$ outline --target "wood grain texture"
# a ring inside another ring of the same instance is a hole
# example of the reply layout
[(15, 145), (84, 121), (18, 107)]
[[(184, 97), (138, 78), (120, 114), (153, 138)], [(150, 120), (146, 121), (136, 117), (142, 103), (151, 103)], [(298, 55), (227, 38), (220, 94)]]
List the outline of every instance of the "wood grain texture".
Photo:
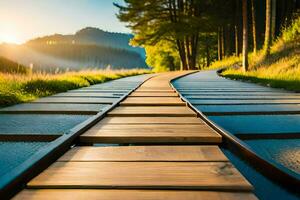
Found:
[(81, 142), (98, 143), (219, 143), (222, 141), (222, 137), (207, 126), (205, 125), (140, 125), (104, 125), (98, 124), (90, 129), (79, 137)]
[(134, 91), (136, 92), (135, 93), (145, 94), (152, 93), (170, 93), (174, 92), (172, 93), (176, 94), (174, 90), (170, 89), (166, 90), (165, 88), (165, 90), (157, 89), (138, 89)]
[(181, 132), (194, 132), (198, 133), (205, 132), (213, 132), (214, 134), (214, 131), (206, 125), (204, 124), (197, 124), (193, 125), (187, 124), (128, 124), (108, 124), (98, 123), (88, 130), (87, 132), (97, 132), (103, 130), (122, 130), (127, 131), (125, 130), (149, 131), (158, 132), (162, 130), (163, 131), (169, 131), (174, 133)]
[(30, 188), (69, 188), (80, 189), (84, 188), (91, 189), (93, 188), (138, 189), (200, 189), (204, 190), (251, 191), (252, 187), (240, 173), (228, 162), (56, 162), (32, 180), (26, 185)]
[[(84, 143), (115, 143), (119, 144), (126, 143), (151, 143), (151, 146), (78, 147), (72, 148), (57, 161), (27, 184), (27, 188), (17, 195), (14, 199), (55, 199), (80, 199), (121, 200), (161, 200), (170, 199), (179, 200), (183, 199), (190, 200), (214, 199), (218, 200), (257, 199), (251, 192), (253, 188), (229, 161), (217, 146), (202, 144), (218, 144), (222, 142), (222, 137), (208, 126), (201, 120), (197, 118), (197, 114), (186, 106), (170, 86), (170, 79), (190, 72), (173, 72), (171, 73), (161, 73), (149, 79), (118, 107), (110, 112), (106, 117), (79, 137), (80, 141)], [(88, 92), (94, 92), (111, 93), (111, 90), (99, 89), (90, 90), (81, 89), (81, 93), (88, 96)], [(161, 143), (170, 143), (183, 144), (180, 146), (156, 146)], [(188, 144), (198, 143), (203, 145), (182, 146)]]
[(132, 92), (134, 93), (130, 94), (130, 97), (178, 97), (178, 94), (174, 92), (166, 92), (162, 93), (156, 92)]
[(133, 106), (135, 107), (129, 106), (119, 106), (107, 114), (109, 116), (127, 116), (136, 117), (134, 116), (145, 117), (150, 116), (167, 117), (174, 116), (195, 117), (198, 115), (190, 109), (186, 107), (180, 106), (152, 106)]
[(201, 146), (132, 146), (110, 147), (77, 147), (73, 148), (60, 158), (57, 160), (66, 162), (67, 161), (88, 162), (95, 161), (99, 162), (106, 161), (135, 161), (139, 162), (144, 161), (163, 161), (167, 162), (174, 161), (186, 162), (191, 161), (203, 162), (204, 161), (213, 161), (217, 162), (222, 161), (228, 161), (227, 157), (222, 153), (218, 146), (207, 146), (203, 145)]
[(192, 117), (105, 117), (104, 119), (99, 122), (99, 123), (108, 124), (204, 124), (204, 123), (200, 118)]
[(128, 97), (122, 102), (120, 102), (120, 105), (125, 106), (185, 106), (186, 104), (185, 102), (181, 101), (181, 99), (177, 97), (146, 97), (142, 98), (134, 97)]
[(254, 200), (258, 199), (251, 193), (247, 192), (229, 192), (207, 191), (189, 191), (159, 190), (119, 190), (113, 189), (109, 190), (103, 189), (25, 189), (12, 199), (17, 200), (80, 200), (92, 199), (103, 200), (164, 200), (225, 200)]

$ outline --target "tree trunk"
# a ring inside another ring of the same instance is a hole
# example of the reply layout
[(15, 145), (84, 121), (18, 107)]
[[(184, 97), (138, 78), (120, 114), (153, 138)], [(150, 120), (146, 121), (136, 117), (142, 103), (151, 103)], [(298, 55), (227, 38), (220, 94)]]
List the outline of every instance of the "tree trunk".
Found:
[(225, 58), (225, 37), (224, 39), (225, 36), (224, 31), (224, 27), (222, 27), (221, 30), (221, 49), (222, 59)]
[(270, 39), (271, 33), (271, 26), (270, 28), (271, 24), (271, 0), (266, 0), (266, 15), (265, 32), (265, 37), (264, 46), (265, 56), (268, 56), (270, 53), (270, 49), (271, 37)]
[(182, 42), (180, 40), (176, 40), (176, 42), (180, 58), (182, 67), (182, 70), (188, 70), (188, 69), (185, 53), (184, 46), (182, 46)]
[(206, 67), (209, 67), (210, 65), (210, 52), (208, 38), (206, 35), (206, 47), (205, 45), (206, 49)]
[(252, 27), (253, 43), (253, 51), (255, 55), (256, 53), (257, 47), (257, 43), (256, 28), (256, 14), (255, 3), (254, 1), (256, 0), (251, 0), (251, 4), (252, 20)]
[(272, 10), (271, 17), (272, 15), (271, 22), (271, 41), (274, 41), (275, 40), (276, 30), (276, 8), (277, 8), (276, 4), (276, 0), (272, 0)]
[(191, 41), (191, 67), (194, 71), (196, 68), (197, 58), (198, 48), (198, 44), (199, 38), (198, 34), (194, 35), (193, 34)]
[(243, 8), (243, 65), (244, 71), (248, 71), (248, 24), (247, 7), (247, 0), (243, 0), (242, 6)]
[(190, 43), (189, 38), (187, 35), (185, 38), (185, 45), (186, 53), (186, 57), (188, 68), (188, 70), (191, 70), (191, 58)]
[(239, 34), (238, 27), (236, 24), (235, 29), (235, 55), (238, 56), (239, 56)]
[(221, 36), (221, 32), (219, 27), (218, 29), (218, 59), (219, 61), (222, 60), (222, 51)]

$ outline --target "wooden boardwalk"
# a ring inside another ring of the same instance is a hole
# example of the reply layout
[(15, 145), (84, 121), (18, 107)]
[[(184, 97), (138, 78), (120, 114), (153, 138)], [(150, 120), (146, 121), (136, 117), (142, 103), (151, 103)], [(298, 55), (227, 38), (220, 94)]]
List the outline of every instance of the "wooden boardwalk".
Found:
[[(230, 162), (217, 146), (222, 142), (222, 137), (203, 122), (197, 116), (178, 96), (170, 86), (170, 80), (187, 72), (175, 72), (157, 75), (147, 81), (123, 101), (102, 120), (79, 137), (79, 144), (70, 150), (44, 171), (27, 183), (27, 188), (16, 195), (14, 199), (100, 199), (106, 200), (175, 199), (257, 199), (252, 193), (252, 187)], [(104, 146), (99, 144), (109, 144), (118, 144), (116, 145)]]

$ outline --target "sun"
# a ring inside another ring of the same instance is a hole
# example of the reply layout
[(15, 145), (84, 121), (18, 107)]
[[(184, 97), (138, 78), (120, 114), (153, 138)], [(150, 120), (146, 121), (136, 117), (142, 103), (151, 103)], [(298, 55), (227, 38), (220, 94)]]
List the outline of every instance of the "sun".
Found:
[(0, 32), (0, 42), (5, 43), (21, 44), (21, 41), (15, 36), (17, 35), (7, 33), (5, 34), (1, 34)]

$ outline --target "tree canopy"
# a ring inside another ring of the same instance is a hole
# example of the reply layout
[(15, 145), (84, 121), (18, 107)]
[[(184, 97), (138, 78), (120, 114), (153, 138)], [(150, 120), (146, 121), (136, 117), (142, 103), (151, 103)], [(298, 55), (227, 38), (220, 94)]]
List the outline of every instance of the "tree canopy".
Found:
[[(158, 70), (176, 70), (180, 69), (187, 70), (191, 70), (203, 67), (209, 65), (214, 59), (223, 59), (228, 56), (235, 55), (239, 55), (242, 51), (242, 47), (245, 46), (244, 54), (248, 52), (248, 48), (254, 51), (258, 48), (262, 48), (264, 43), (266, 49), (270, 43), (268, 37), (274, 40), (280, 33), (281, 28), (289, 24), (300, 5), (299, 0), (268, 0), (264, 1), (256, 0), (229, 0), (225, 1), (221, 0), (125, 0), (125, 5), (114, 4), (119, 8), (118, 18), (123, 22), (126, 22), (133, 33), (134, 37), (131, 42), (133, 45), (145, 47), (147, 54), (147, 63)], [(249, 40), (249, 44), (245, 45), (245, 39)], [(272, 6), (268, 5), (272, 1)]]

